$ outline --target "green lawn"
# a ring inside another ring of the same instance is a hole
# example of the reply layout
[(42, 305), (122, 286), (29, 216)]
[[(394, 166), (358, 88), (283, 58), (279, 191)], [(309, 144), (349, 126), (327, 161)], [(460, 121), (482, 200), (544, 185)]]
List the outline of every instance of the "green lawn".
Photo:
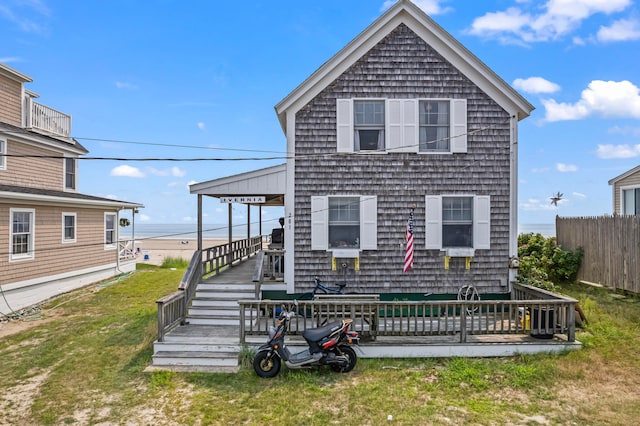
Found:
[(259, 379), (249, 368), (234, 374), (187, 374), (143, 371), (150, 362), (156, 333), (156, 311), (155, 300), (175, 290), (184, 271), (146, 266), (131, 276), (74, 292), (43, 307), (41, 318), (18, 324), (0, 324), (0, 328), (19, 325), (22, 331), (0, 338), (0, 424), (185, 424), (189, 425), (226, 424), (362, 425), (395, 424), (635, 424), (640, 416), (640, 360), (638, 345), (640, 338), (640, 303), (636, 297), (617, 298), (606, 290), (572, 286), (560, 290), (578, 299), (590, 322), (577, 336), (585, 348), (561, 355), (543, 355), (493, 359), (452, 359), (360, 360), (354, 372), (339, 375), (328, 370), (284, 371), (274, 380)]

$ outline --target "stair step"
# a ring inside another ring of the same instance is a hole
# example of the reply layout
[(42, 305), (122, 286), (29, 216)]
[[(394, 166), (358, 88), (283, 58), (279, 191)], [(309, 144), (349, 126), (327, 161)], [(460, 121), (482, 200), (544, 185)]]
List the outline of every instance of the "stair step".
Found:
[(201, 298), (194, 298), (192, 301), (192, 306), (196, 307), (231, 307), (237, 309), (239, 309), (238, 299), (231, 299), (231, 300), (223, 298), (207, 297), (203, 297)]
[(198, 299), (203, 298), (210, 298), (224, 300), (238, 300), (255, 299), (255, 295), (254, 291), (250, 292), (232, 291), (233, 290), (225, 291), (208, 291), (196, 290), (194, 298)]
[[(187, 317), (188, 323), (192, 325), (220, 325), (239, 326), (239, 318), (233, 318), (222, 316), (210, 316), (191, 316)], [(244, 323), (248, 326), (251, 322), (247, 319)]]
[(172, 352), (197, 353), (201, 352), (220, 353), (234, 353), (237, 355), (240, 351), (239, 337), (237, 345), (227, 339), (227, 343), (210, 343), (201, 341), (197, 342), (192, 339), (187, 342), (154, 342), (154, 353), (167, 352)]
[(209, 284), (201, 283), (196, 286), (196, 291), (243, 291), (248, 292), (255, 293), (255, 284)]
[(158, 366), (154, 365), (150, 365), (145, 368), (144, 372), (162, 371), (166, 371), (190, 373), (237, 373), (240, 369), (240, 365), (232, 366), (211, 366), (189, 365), (162, 365)]
[(235, 352), (209, 352), (187, 351), (158, 351), (152, 357), (154, 366), (163, 366), (167, 365), (178, 366), (237, 366), (239, 353)]

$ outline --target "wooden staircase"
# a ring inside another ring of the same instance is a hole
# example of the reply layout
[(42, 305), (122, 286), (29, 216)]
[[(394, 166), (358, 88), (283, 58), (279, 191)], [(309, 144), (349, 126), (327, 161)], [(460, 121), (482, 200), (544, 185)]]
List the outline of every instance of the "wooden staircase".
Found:
[(255, 298), (255, 286), (251, 280), (256, 261), (246, 261), (197, 285), (194, 297), (187, 313), (186, 322), (165, 335), (162, 342), (154, 341), (154, 352), (151, 365), (146, 370), (162, 370), (200, 372), (236, 372), (239, 368), (239, 357), (241, 350), (239, 335), (240, 314), (238, 300)]

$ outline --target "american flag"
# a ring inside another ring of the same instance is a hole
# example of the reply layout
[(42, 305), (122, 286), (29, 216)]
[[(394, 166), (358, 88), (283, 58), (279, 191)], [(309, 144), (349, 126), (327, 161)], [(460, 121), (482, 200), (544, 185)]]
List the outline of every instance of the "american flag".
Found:
[(408, 221), (407, 221), (405, 237), (406, 237), (406, 247), (404, 265), (404, 272), (408, 272), (413, 266), (414, 254), (414, 250), (413, 225), (414, 227), (413, 218), (414, 210), (411, 208), (410, 212)]

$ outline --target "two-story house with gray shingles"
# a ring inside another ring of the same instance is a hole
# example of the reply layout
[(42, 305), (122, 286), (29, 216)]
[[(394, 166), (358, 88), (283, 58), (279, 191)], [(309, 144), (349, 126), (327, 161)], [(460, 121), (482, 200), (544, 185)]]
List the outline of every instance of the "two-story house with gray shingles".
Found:
[[(509, 264), (517, 255), (517, 171), (518, 121), (529, 116), (534, 107), (481, 61), (410, 1), (400, 0), (275, 106), (286, 140), (289, 157), (284, 172), (285, 287), (288, 294), (309, 291), (317, 274), (330, 284), (345, 280), (349, 292), (411, 295), (456, 294), (463, 285), (474, 285), (480, 293), (508, 293), (516, 272)], [(405, 233), (410, 212), (413, 211), (414, 266), (404, 273)], [(216, 187), (215, 180), (195, 188)]]
[(127, 250), (118, 238), (119, 212), (124, 209), (133, 210), (144, 206), (140, 204), (86, 195), (78, 192), (78, 159), (89, 152), (71, 136), (71, 117), (35, 101), (38, 95), (23, 87), (33, 79), (10, 67), (0, 63), (0, 291), (0, 315), (5, 315), (64, 292), (135, 269), (135, 260), (130, 242)]
[(619, 215), (640, 215), (640, 165), (612, 179), (608, 182), (612, 187), (613, 213)]

